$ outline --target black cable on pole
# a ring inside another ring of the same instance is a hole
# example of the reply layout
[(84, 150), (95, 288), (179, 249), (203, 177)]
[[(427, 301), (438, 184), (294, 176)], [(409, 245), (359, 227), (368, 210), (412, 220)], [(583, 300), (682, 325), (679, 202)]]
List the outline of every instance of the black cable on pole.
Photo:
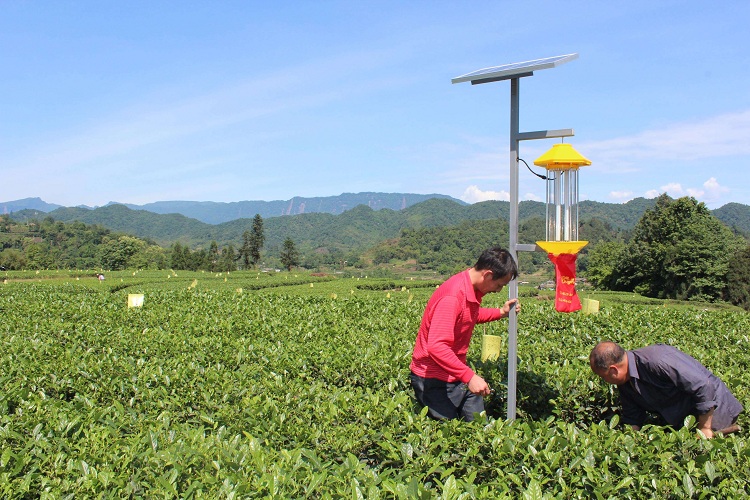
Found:
[(529, 171), (534, 175), (544, 180), (554, 180), (554, 178), (551, 178), (544, 175), (539, 174), (533, 171), (529, 166), (526, 161), (520, 158), (517, 158), (518, 160), (524, 163)]

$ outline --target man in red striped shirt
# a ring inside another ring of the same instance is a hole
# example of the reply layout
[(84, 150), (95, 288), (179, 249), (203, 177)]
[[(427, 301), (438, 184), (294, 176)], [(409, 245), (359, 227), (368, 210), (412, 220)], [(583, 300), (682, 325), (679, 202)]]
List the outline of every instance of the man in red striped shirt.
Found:
[(437, 288), (427, 303), (417, 336), (410, 368), (411, 385), (420, 404), (427, 406), (429, 416), (436, 419), (456, 419), (473, 420), (474, 414), (484, 411), (483, 397), (490, 394), (490, 386), (466, 364), (466, 357), (474, 327), (478, 323), (484, 323), (507, 317), (513, 305), (520, 312), (520, 305), (517, 299), (507, 301), (502, 308), (480, 308), (483, 295), (499, 291), (518, 275), (517, 265), (508, 251), (499, 247), (493, 247), (483, 252), (473, 267), (451, 277)]

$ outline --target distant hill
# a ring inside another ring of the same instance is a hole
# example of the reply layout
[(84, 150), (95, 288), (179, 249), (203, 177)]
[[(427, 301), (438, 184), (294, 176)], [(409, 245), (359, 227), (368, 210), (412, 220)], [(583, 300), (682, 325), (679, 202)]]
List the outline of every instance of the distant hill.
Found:
[(208, 233), (210, 228), (215, 226), (192, 219), (180, 214), (157, 214), (144, 210), (133, 210), (123, 205), (107, 205), (107, 206), (94, 209), (78, 208), (59, 208), (45, 215), (63, 222), (79, 221), (88, 224), (100, 225), (108, 229), (154, 240), (161, 244), (182, 240), (188, 235), (198, 237), (204, 233)]
[[(338, 214), (316, 212), (263, 218), (267, 249), (279, 247), (286, 237), (292, 238), (299, 247), (306, 250), (320, 248), (345, 251), (370, 247), (384, 240), (398, 237), (402, 229), (454, 226), (467, 221), (498, 219), (508, 221), (510, 204), (502, 201), (489, 201), (468, 205), (446, 197), (428, 199), (399, 210), (384, 208), (377, 210), (363, 204)], [(26, 210), (12, 213), (13, 219), (20, 221), (48, 217), (64, 222), (80, 221), (89, 224), (97, 224), (114, 231), (127, 233), (151, 240), (163, 246), (168, 246), (176, 242), (195, 248), (207, 248), (212, 240), (221, 245), (241, 245), (243, 232), (252, 228), (252, 215), (219, 224), (211, 224), (176, 213), (160, 214), (140, 209), (135, 210), (122, 205), (109, 205), (95, 209), (77, 208), (59, 208), (48, 213), (41, 213), (37, 210)], [(595, 218), (607, 223), (616, 230), (632, 229), (646, 210), (654, 206), (655, 199), (638, 198), (624, 204), (612, 204), (584, 201), (580, 204), (580, 219), (582, 223)], [(750, 235), (750, 205), (730, 204), (712, 212), (718, 218), (741, 234)], [(519, 222), (545, 217), (545, 203), (524, 200), (519, 207)]]
[(61, 205), (51, 204), (45, 202), (40, 198), (27, 198), (19, 200), (0, 203), (0, 214), (10, 214), (10, 213), (28, 209), (31, 210), (35, 210), (43, 212), (49, 212), (62, 207)]
[(712, 214), (721, 220), (726, 225), (747, 237), (750, 237), (750, 208), (749, 206), (737, 203), (729, 203), (711, 212)]
[[(326, 213), (338, 215), (360, 205), (364, 205), (374, 210), (388, 209), (395, 210), (402, 210), (416, 204), (432, 198), (449, 199), (459, 204), (467, 204), (448, 195), (434, 194), (390, 193), (364, 192), (360, 193), (344, 193), (338, 196), (318, 197), (295, 197), (289, 200), (262, 201), (218, 202), (177, 201), (162, 201), (140, 205), (111, 202), (106, 205), (123, 205), (133, 210), (145, 210), (159, 214), (178, 214), (210, 224), (217, 224), (243, 218), (251, 218), (258, 214), (265, 219), (273, 217), (309, 213)], [(5, 213), (17, 212), (26, 209), (49, 212), (62, 207), (59, 205), (47, 204), (37, 197), (5, 203), (0, 206), (5, 208)], [(79, 208), (91, 209), (81, 205)]]
[[(347, 249), (368, 247), (386, 239), (398, 237), (402, 228), (415, 228), (449, 226), (468, 220), (478, 220), (507, 217), (509, 202), (491, 201), (469, 205), (460, 203), (448, 198), (433, 198), (400, 210), (385, 209), (375, 210), (362, 204), (338, 215), (327, 213), (312, 213), (264, 218), (264, 229), (267, 247), (279, 246), (286, 237), (291, 237), (300, 248), (312, 248)], [(164, 247), (176, 242), (194, 247), (207, 247), (212, 240), (223, 246), (230, 243), (236, 247), (241, 244), (243, 232), (252, 228), (252, 217), (236, 219), (228, 222), (213, 225), (178, 214), (158, 214), (144, 210), (134, 210), (122, 205), (108, 205), (97, 209), (74, 208), (61, 208), (45, 214), (35, 210), (25, 210), (11, 214), (14, 220), (21, 221), (49, 217), (62, 222), (79, 221), (88, 224), (100, 225), (113, 231), (127, 233), (154, 241)], [(523, 206), (531, 208), (531, 212), (544, 214), (544, 205), (537, 202), (524, 202)], [(528, 212), (522, 208), (522, 213)]]
[[(381, 209), (376, 211), (366, 205), (360, 205), (341, 214), (313, 213), (265, 218), (264, 225), (267, 246), (280, 245), (286, 237), (292, 237), (300, 247), (315, 248), (322, 247), (339, 249), (369, 246), (384, 239), (397, 237), (402, 228), (433, 227), (452, 224), (468, 219), (480, 219), (498, 217), (497, 209), (485, 204), (470, 205), (460, 204), (447, 198), (439, 199), (430, 199), (402, 210)], [(225, 223), (212, 225), (177, 214), (157, 214), (144, 210), (133, 210), (123, 205), (108, 205), (91, 210), (80, 208), (60, 208), (46, 214), (30, 210), (13, 213), (13, 219), (21, 221), (48, 216), (62, 222), (80, 221), (89, 224), (97, 224), (114, 231), (127, 233), (151, 240), (164, 246), (177, 242), (195, 247), (207, 247), (213, 240), (221, 245), (232, 244), (236, 247), (241, 244), (243, 232), (252, 228), (253, 217), (236, 219)]]
[[(594, 201), (587, 200), (579, 202), (579, 219), (586, 220), (597, 218), (609, 222), (613, 228), (620, 229), (631, 229), (637, 224), (645, 211), (654, 207), (656, 203), (656, 198), (648, 199), (639, 197), (622, 204), (603, 203)], [(750, 213), (750, 207), (747, 208)]]

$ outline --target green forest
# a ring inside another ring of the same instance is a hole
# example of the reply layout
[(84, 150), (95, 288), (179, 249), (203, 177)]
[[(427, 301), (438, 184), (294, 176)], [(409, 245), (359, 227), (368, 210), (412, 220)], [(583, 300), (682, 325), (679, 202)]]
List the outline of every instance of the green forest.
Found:
[[(349, 275), (366, 273), (384, 276), (406, 272), (445, 276), (472, 265), (477, 255), (488, 246), (508, 244), (507, 202), (487, 202), (464, 206), (445, 199), (431, 199), (399, 211), (385, 209), (376, 211), (362, 205), (339, 215), (318, 213), (262, 219), (260, 215), (213, 226), (177, 214), (161, 215), (114, 205), (95, 210), (59, 209), (38, 219), (25, 212), (0, 216), (0, 269), (4, 271), (54, 269), (89, 270), (93, 273), (129, 269), (166, 269), (221, 272), (247, 268), (268, 271), (299, 268), (315, 272)], [(725, 301), (748, 308), (750, 304), (750, 207), (731, 203), (712, 213), (705, 205), (689, 197), (674, 199), (664, 195), (654, 200), (637, 199), (622, 205), (585, 202), (578, 234), (589, 243), (581, 252), (577, 260), (579, 276), (598, 289), (634, 292), (649, 297), (713, 302)], [(522, 202), (518, 241), (529, 244), (544, 239), (544, 203)], [(550, 279), (555, 272), (546, 255), (541, 251), (518, 254), (523, 279), (542, 282)]]

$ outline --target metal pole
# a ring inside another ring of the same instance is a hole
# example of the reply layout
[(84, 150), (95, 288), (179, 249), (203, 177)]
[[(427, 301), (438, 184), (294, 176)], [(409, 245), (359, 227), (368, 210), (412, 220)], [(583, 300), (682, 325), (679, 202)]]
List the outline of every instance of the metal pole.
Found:
[[(518, 251), (532, 252), (538, 250), (535, 244), (518, 244), (519, 202), (519, 145), (520, 141), (573, 136), (573, 129), (535, 131), (519, 133), (519, 84), (520, 78), (534, 75), (534, 71), (555, 67), (577, 58), (578, 53), (484, 69), (451, 79), (453, 83), (470, 81), (472, 85), (507, 80), (511, 81), (510, 160), (510, 182), (509, 253), (518, 263)], [(507, 414), (508, 420), (514, 420), (516, 416), (517, 372), (517, 330), (518, 326), (515, 308), (510, 308), (508, 320), (508, 403)], [(509, 284), (509, 296), (510, 300), (518, 298), (518, 280), (512, 280)]]
[[(519, 129), (519, 78), (511, 78), (510, 134), (510, 181), (509, 250), (514, 260), (518, 262), (517, 248), (518, 242), (519, 197), (519, 169), (518, 165)], [(517, 315), (514, 308), (510, 309), (508, 320), (508, 383), (507, 420), (515, 420), (516, 416), (517, 372)], [(514, 278), (509, 284), (509, 299), (518, 299), (518, 283)]]

